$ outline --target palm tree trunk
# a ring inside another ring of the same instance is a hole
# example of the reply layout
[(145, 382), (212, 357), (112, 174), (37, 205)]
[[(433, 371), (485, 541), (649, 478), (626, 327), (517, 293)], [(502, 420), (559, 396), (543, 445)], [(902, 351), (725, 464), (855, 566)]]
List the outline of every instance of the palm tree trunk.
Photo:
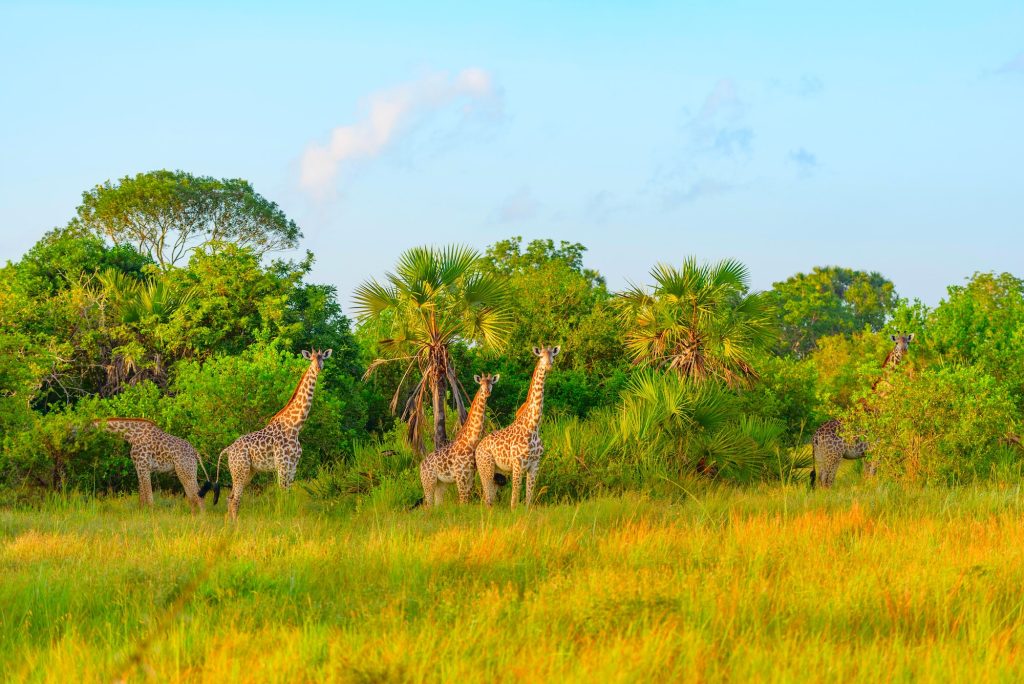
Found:
[(432, 401), (434, 417), (434, 449), (444, 446), (447, 442), (446, 425), (446, 417), (444, 401), (445, 399), (445, 383), (446, 379), (441, 373), (434, 371), (432, 379)]

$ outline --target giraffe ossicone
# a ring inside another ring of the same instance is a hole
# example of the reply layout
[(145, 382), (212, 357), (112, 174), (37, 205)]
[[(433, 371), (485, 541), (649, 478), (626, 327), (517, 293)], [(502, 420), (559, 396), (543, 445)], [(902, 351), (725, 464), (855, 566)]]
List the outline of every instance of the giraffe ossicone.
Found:
[(256, 472), (276, 471), (279, 486), (286, 489), (293, 483), (301, 452), (299, 434), (309, 414), (318, 376), (323, 367), (324, 361), (332, 355), (332, 349), (321, 351), (314, 349), (310, 351), (302, 350), (302, 356), (311, 362), (303, 374), (290, 400), (261, 430), (241, 436), (221, 452), (218, 458), (218, 485), (221, 458), (226, 455), (232, 480), (229, 502), (229, 514), (232, 520), (236, 520), (243, 491)]
[(514, 422), (510, 425), (487, 436), (477, 445), (475, 458), (486, 505), (492, 506), (495, 499), (494, 472), (512, 475), (511, 507), (516, 508), (524, 474), (526, 481), (525, 503), (529, 508), (535, 494), (538, 470), (543, 451), (539, 430), (543, 409), (544, 387), (547, 374), (561, 350), (559, 346), (549, 347), (534, 347), (533, 352), (538, 358), (526, 400), (518, 410)]

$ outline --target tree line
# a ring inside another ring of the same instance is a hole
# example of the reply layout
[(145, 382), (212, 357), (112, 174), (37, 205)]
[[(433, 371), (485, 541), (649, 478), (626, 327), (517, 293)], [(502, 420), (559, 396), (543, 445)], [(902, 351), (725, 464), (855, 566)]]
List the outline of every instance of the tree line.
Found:
[[(308, 281), (314, 255), (285, 261), (274, 253), (300, 245), (299, 227), (244, 180), (197, 177), (183, 172), (157, 171), (95, 186), (67, 224), (45, 234), (22, 258), (3, 267), (0, 291), (0, 475), (10, 498), (68, 486), (99, 493), (118, 490), (131, 483), (130, 461), (119, 443), (81, 428), (92, 418), (108, 415), (146, 417), (192, 441), (203, 455), (214, 454), (240, 434), (258, 428), (286, 402), (302, 370), (301, 348), (333, 348), (306, 432), (300, 474), (319, 490), (363, 493), (390, 478), (406, 484), (407, 464), (451, 435), (465, 416), (473, 374), (502, 373), (487, 410), (493, 426), (507, 424), (526, 395), (535, 344), (559, 344), (564, 350), (547, 382), (545, 434), (553, 477), (549, 497), (573, 497), (599, 490), (649, 486), (652, 477), (749, 481), (798, 478), (809, 464), (809, 434), (828, 417), (842, 416), (871, 438), (884, 474), (913, 480), (950, 482), (1019, 475), (1018, 418), (1024, 403), (1024, 283), (1012, 274), (979, 273), (963, 285), (953, 285), (935, 309), (901, 297), (882, 274), (834, 266), (818, 267), (755, 293), (746, 266), (732, 259), (710, 264), (688, 254), (652, 267), (647, 283), (616, 294), (586, 262), (583, 244), (511, 237), (478, 250), (462, 245), (417, 247), (397, 256), (394, 269), (362, 284), (352, 295), (352, 319), (345, 315), (334, 287)], [(895, 376), (879, 411), (857, 413), (852, 409), (878, 377), (888, 332), (907, 330), (918, 335), (907, 367)]]

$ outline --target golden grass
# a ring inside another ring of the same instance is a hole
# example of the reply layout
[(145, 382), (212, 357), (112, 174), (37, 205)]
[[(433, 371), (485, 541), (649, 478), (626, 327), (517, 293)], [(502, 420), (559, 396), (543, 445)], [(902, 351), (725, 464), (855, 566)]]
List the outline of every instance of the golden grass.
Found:
[(224, 525), (222, 508), (193, 518), (180, 500), (160, 499), (153, 511), (139, 511), (133, 499), (54, 502), (38, 509), (0, 512), (0, 672), (11, 681), (112, 681), (128, 669), (128, 680), (177, 682), (522, 680), (531, 681), (1020, 681), (1024, 673), (1024, 511), (1017, 488), (911, 491), (864, 485), (826, 493), (790, 488), (716, 491), (681, 503), (627, 497), (515, 512), (448, 505), (439, 510), (398, 511), (371, 505), (356, 512), (323, 510), (298, 491), (249, 498), (236, 529)]

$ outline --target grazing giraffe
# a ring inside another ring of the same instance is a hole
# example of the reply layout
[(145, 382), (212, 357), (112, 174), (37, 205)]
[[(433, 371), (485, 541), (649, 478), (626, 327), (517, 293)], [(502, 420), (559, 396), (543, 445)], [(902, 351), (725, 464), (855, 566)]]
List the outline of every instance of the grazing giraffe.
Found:
[[(842, 460), (856, 460), (864, 457), (868, 450), (868, 442), (859, 439), (853, 442), (847, 441), (843, 436), (843, 423), (837, 419), (831, 419), (822, 425), (815, 433), (812, 439), (814, 462), (811, 478), (812, 487), (817, 483), (823, 488), (831, 488)], [(872, 385), (871, 389), (874, 393), (885, 377), (884, 372), (896, 367), (906, 354), (914, 334), (891, 335), (891, 340), (895, 343), (882, 365), (883, 373)], [(875, 468), (873, 462), (868, 464), (868, 474), (874, 474)], [(866, 399), (860, 399), (860, 405), (867, 409)]]
[(218, 458), (218, 485), (221, 457), (227, 454), (232, 480), (229, 502), (229, 514), (232, 520), (236, 520), (242, 494), (255, 472), (276, 471), (279, 486), (286, 489), (293, 483), (301, 451), (299, 434), (309, 414), (318, 375), (323, 367), (324, 360), (332, 355), (331, 349), (322, 352), (314, 349), (310, 352), (303, 350), (302, 355), (311, 362), (301, 378), (290, 400), (263, 429), (242, 436), (222, 451)]
[(530, 507), (534, 495), (538, 470), (543, 448), (539, 433), (543, 404), (544, 384), (547, 373), (553, 365), (554, 357), (560, 353), (560, 347), (533, 348), (533, 353), (539, 357), (526, 400), (517, 412), (514, 422), (507, 427), (492, 433), (483, 439), (477, 447), (475, 457), (486, 504), (492, 506), (495, 499), (494, 475), (496, 470), (505, 474), (512, 473), (511, 507), (516, 508), (524, 472), (526, 476), (525, 506)]
[(460, 503), (468, 503), (471, 492), (476, 468), (474, 452), (480, 440), (484, 424), (484, 411), (493, 387), (500, 379), (500, 373), (493, 376), (486, 374), (474, 376), (474, 380), (479, 384), (479, 388), (470, 408), (466, 421), (460, 429), (454, 441), (437, 449), (426, 457), (421, 464), (420, 471), (421, 480), (424, 490), (423, 505), (427, 507), (440, 505), (448, 484), (455, 482), (457, 489)]
[(153, 504), (151, 473), (175, 471), (183, 487), (188, 501), (193, 511), (201, 511), (203, 507), (197, 479), (197, 465), (201, 465), (199, 454), (188, 441), (164, 432), (150, 420), (138, 418), (112, 417), (94, 420), (91, 424), (123, 437), (131, 446), (130, 455), (138, 475), (141, 504), (145, 506)]

